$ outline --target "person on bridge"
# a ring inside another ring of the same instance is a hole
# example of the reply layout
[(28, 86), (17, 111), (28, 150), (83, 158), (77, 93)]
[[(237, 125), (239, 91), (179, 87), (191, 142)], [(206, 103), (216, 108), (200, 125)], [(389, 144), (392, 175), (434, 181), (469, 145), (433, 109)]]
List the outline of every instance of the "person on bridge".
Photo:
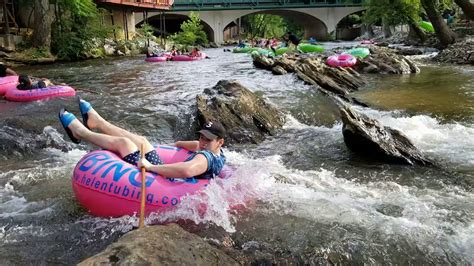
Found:
[[(78, 143), (82, 140), (92, 143), (104, 149), (110, 150), (118, 155), (126, 162), (139, 167), (143, 167), (147, 170), (169, 178), (177, 178), (194, 177), (204, 179), (210, 179), (216, 177), (222, 169), (226, 161), (222, 148), (226, 132), (223, 126), (217, 121), (207, 121), (198, 133), (200, 134), (199, 140), (193, 141), (177, 141), (174, 146), (186, 149), (195, 153), (187, 161), (183, 162), (168, 164), (164, 164), (155, 149), (145, 137), (130, 132), (124, 129), (114, 125), (107, 121), (94, 110), (90, 103), (79, 98), (79, 109), (83, 119), (83, 124), (73, 114), (62, 108), (59, 113), (59, 119), (67, 134), (74, 143)], [(145, 159), (140, 159), (140, 152), (139, 147), (144, 146)], [(103, 133), (97, 133), (90, 130), (93, 129), (98, 130)]]

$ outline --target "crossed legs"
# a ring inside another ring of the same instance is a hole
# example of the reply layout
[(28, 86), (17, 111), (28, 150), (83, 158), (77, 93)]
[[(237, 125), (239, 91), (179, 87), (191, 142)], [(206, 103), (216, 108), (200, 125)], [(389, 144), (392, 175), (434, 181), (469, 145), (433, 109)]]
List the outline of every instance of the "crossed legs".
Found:
[(68, 127), (76, 138), (86, 141), (108, 150), (114, 152), (128, 162), (135, 164), (139, 157), (139, 147), (143, 146), (146, 159), (152, 163), (157, 164), (162, 164), (149, 141), (144, 137), (130, 132), (124, 129), (114, 125), (107, 121), (102, 117), (91, 107), (87, 113), (88, 115), (87, 126), (91, 129), (96, 129), (102, 133), (97, 133), (90, 130), (77, 119), (73, 120)]

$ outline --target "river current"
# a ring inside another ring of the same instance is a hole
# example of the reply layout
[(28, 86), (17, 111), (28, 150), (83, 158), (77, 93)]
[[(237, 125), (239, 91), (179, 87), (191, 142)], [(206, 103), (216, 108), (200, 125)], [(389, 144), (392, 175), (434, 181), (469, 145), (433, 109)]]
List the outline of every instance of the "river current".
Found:
[[(355, 107), (363, 113), (405, 133), (421, 151), (438, 163), (441, 167), (427, 167), (391, 165), (362, 158), (348, 151), (342, 137), (342, 125), (336, 108), (329, 99), (291, 74), (279, 76), (254, 68), (249, 55), (226, 53), (219, 49), (205, 50), (211, 59), (193, 62), (144, 63), (142, 56), (19, 68), (19, 72), (70, 84), (106, 118), (114, 123), (148, 137), (154, 143), (169, 143), (184, 137), (182, 132), (188, 125), (196, 95), (213, 86), (221, 79), (235, 79), (248, 88), (259, 93), (286, 113), (287, 121), (283, 129), (260, 144), (237, 145), (225, 149), (229, 164), (234, 167), (237, 178), (230, 181), (215, 180), (202, 195), (186, 198), (178, 210), (148, 219), (147, 223), (164, 223), (169, 221), (188, 220), (182, 226), (207, 239), (218, 241), (220, 235), (228, 233), (237, 249), (274, 255), (280, 262), (309, 263), (325, 258), (335, 263), (368, 264), (451, 264), (470, 265), (474, 259), (474, 196), (472, 189), (474, 178), (474, 67), (465, 67), (421, 64), (421, 74), (400, 76), (368, 75), (369, 83), (353, 96), (369, 104), (370, 108)], [(0, 264), (73, 264), (95, 254), (137, 225), (136, 217), (105, 219), (90, 216), (75, 200), (71, 182), (73, 168), (80, 158), (96, 146), (84, 144), (76, 145), (69, 141), (57, 118), (59, 107), (64, 106), (78, 115), (78, 107), (73, 97), (27, 103), (12, 103), (0, 100), (0, 140), (13, 135), (18, 143), (24, 143), (25, 148), (14, 152), (6, 145), (0, 147)], [(209, 206), (205, 214), (198, 215), (197, 208), (202, 201)], [(29, 127), (41, 128), (43, 133), (32, 137)], [(243, 206), (237, 209), (230, 207), (237, 204)]]

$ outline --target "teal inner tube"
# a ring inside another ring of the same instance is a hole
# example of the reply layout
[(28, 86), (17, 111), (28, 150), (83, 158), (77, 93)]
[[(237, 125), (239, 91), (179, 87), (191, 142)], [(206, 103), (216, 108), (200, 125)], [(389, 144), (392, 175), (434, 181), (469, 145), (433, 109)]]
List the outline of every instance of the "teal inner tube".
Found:
[(301, 51), (305, 53), (318, 52), (320, 53), (325, 51), (323, 50), (325, 50), (323, 46), (318, 45), (308, 44), (304, 43), (306, 44), (299, 44), (297, 48)]
[(367, 57), (370, 53), (370, 50), (368, 48), (364, 48), (362, 47), (360, 48), (354, 48), (349, 50), (345, 52), (344, 53), (344, 54), (348, 54), (352, 55), (356, 57), (363, 58)]

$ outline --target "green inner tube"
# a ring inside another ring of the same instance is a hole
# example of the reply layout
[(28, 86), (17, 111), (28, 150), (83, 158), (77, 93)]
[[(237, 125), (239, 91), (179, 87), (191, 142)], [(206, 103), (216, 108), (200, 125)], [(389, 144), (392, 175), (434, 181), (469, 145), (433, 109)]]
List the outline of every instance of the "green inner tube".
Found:
[(245, 53), (249, 52), (251, 48), (249, 47), (245, 47), (241, 48), (235, 48), (231, 51), (234, 53)]
[(425, 30), (429, 32), (434, 32), (434, 29), (431, 23), (426, 21), (421, 21), (420, 23), (419, 21), (419, 26)]
[(316, 52), (324, 52), (324, 50), (325, 50), (323, 46), (310, 44), (299, 44), (297, 49), (305, 53)]
[(370, 53), (369, 49), (367, 48), (354, 48), (349, 50), (343, 53), (348, 54), (355, 56), (356, 57), (363, 58), (367, 57)]
[(288, 47), (283, 47), (276, 49), (275, 53), (277, 56), (280, 55), (284, 54), (288, 51)]

